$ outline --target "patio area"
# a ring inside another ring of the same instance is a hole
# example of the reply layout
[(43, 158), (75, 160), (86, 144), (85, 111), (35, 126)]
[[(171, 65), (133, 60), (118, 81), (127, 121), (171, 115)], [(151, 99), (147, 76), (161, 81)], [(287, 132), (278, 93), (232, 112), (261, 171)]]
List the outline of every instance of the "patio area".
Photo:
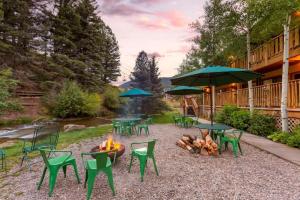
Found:
[[(244, 143), (242, 145), (244, 155), (235, 159), (230, 148), (221, 155), (217, 157), (195, 154), (191, 154), (175, 145), (175, 143), (182, 134), (199, 135), (199, 130), (195, 128), (186, 129), (177, 127), (173, 125), (150, 125), (150, 136), (143, 135), (139, 136), (134, 135), (129, 137), (123, 136), (124, 137), (116, 136), (116, 139), (126, 146), (125, 154), (117, 161), (113, 167), (113, 174), (116, 193), (114, 198), (108, 185), (106, 176), (102, 174), (97, 176), (92, 196), (92, 199), (183, 199), (206, 199), (289, 199), (293, 200), (300, 199), (300, 170), (298, 166)], [(67, 178), (64, 178), (62, 169), (58, 177), (52, 198), (48, 198), (48, 173), (39, 192), (36, 189), (36, 184), (41, 176), (43, 163), (39, 162), (38, 164), (33, 165), (31, 172), (27, 169), (17, 172), (3, 180), (0, 187), (1, 187), (0, 199), (86, 199), (86, 189), (83, 188), (83, 184), (78, 184), (71, 168), (67, 174)], [(145, 171), (144, 182), (140, 182), (139, 163), (135, 160), (131, 173), (128, 173), (130, 147), (130, 143), (148, 140), (154, 138), (158, 139), (155, 148), (155, 156), (160, 176), (156, 176), (151, 160)], [(82, 182), (84, 178), (84, 169), (81, 162), (80, 155), (81, 152), (88, 152), (92, 147), (100, 144), (107, 137), (105, 136), (91, 140), (84, 140), (77, 144), (73, 144), (66, 149), (72, 150), (77, 162)]]

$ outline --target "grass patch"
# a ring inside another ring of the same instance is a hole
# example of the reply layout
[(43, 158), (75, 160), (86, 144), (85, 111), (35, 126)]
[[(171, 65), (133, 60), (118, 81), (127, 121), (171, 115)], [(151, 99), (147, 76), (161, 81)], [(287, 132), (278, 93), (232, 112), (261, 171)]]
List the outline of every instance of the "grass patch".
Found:
[(173, 117), (174, 116), (180, 114), (180, 113), (176, 111), (172, 111), (170, 112), (165, 112), (159, 115), (154, 115), (153, 118), (153, 123), (156, 124), (167, 124), (172, 123), (174, 122)]
[[(105, 125), (100, 127), (92, 128), (87, 128), (82, 130), (65, 133), (60, 133), (57, 149), (62, 149), (66, 148), (71, 144), (75, 143), (79, 143), (81, 140), (99, 137), (108, 133), (111, 132), (111, 125)], [(21, 163), (23, 142), (21, 141), (17, 141), (14, 145), (4, 148), (5, 152), (6, 152), (7, 168), (8, 170), (14, 166)], [(40, 154), (37, 152), (35, 152), (30, 155), (31, 158), (38, 156)]]
[(6, 119), (8, 120), (2, 119), (0, 121), (0, 126), (10, 126), (24, 124), (28, 124), (32, 122), (33, 120), (32, 118), (28, 117), (19, 117), (15, 119)]

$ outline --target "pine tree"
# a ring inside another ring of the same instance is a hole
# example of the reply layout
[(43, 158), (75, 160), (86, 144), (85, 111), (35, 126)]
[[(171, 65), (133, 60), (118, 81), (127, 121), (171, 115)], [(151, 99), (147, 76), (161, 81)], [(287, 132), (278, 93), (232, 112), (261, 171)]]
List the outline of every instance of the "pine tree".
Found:
[(130, 78), (132, 82), (131, 85), (132, 87), (139, 88), (144, 90), (148, 90), (150, 89), (149, 74), (149, 61), (147, 53), (145, 51), (141, 51), (137, 57), (135, 66)]
[(117, 79), (120, 75), (120, 67), (119, 69), (120, 63), (120, 54), (118, 44), (114, 34), (109, 26), (105, 26), (105, 32), (103, 44), (103, 57), (102, 64), (103, 68), (104, 68), (102, 81), (105, 83), (109, 83), (112, 81), (116, 81)]

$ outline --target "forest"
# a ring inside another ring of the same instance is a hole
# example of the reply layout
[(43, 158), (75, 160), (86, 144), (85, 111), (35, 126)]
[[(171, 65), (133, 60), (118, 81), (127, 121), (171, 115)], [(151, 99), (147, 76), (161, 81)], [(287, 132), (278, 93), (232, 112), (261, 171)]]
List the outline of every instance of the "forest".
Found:
[(118, 44), (114, 34), (109, 26), (100, 18), (97, 0), (0, 0), (0, 69), (11, 69), (14, 78), (18, 81), (18, 89), (29, 91), (43, 91), (56, 90), (61, 87), (61, 83), (67, 80), (75, 81), (86, 90), (94, 92), (103, 89), (106, 84), (116, 80), (120, 73), (120, 54)]

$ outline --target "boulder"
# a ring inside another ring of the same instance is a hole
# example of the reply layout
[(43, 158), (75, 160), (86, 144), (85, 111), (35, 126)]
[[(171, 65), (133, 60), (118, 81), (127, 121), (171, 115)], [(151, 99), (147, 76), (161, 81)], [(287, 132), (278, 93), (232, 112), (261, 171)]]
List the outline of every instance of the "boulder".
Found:
[(65, 133), (66, 132), (77, 130), (80, 130), (86, 128), (86, 126), (84, 125), (68, 124), (66, 124), (66, 126), (65, 124), (63, 128)]

